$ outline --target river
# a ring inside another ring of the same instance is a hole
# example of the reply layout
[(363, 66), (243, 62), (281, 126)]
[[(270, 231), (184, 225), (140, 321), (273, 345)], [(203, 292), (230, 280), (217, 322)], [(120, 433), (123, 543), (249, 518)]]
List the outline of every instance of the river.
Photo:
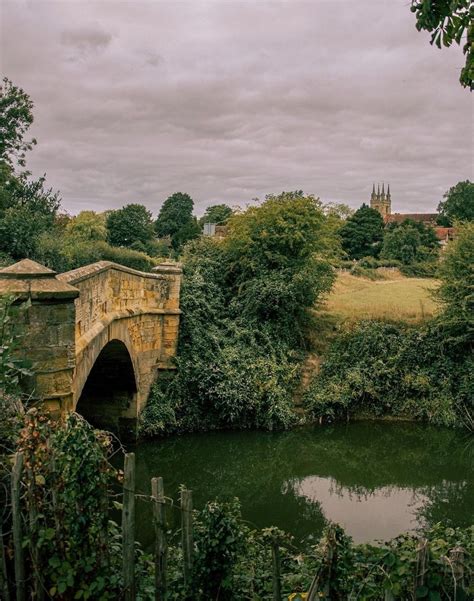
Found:
[[(193, 490), (194, 507), (201, 508), (207, 499), (240, 497), (243, 519), (259, 528), (274, 525), (294, 535), (297, 541), (309, 536), (318, 537), (328, 520), (340, 523), (356, 542), (367, 542), (394, 537), (404, 531), (439, 522), (457, 527), (474, 523), (474, 482), (472, 469), (474, 462), (474, 439), (463, 432), (406, 422), (355, 422), (330, 426), (303, 428), (287, 432), (219, 432), (185, 435), (142, 443), (133, 448), (137, 459), (137, 489), (149, 495), (151, 476), (163, 476), (167, 496), (177, 499), (180, 483)], [(139, 500), (137, 507), (137, 538), (150, 550), (153, 538), (150, 503)], [(177, 511), (168, 510), (170, 526), (177, 525)]]

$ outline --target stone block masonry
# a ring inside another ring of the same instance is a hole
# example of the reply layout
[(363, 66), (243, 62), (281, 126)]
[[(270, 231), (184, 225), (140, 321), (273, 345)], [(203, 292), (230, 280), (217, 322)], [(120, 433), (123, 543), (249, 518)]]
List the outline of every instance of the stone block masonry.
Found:
[(181, 269), (176, 263), (165, 263), (156, 267), (153, 273), (144, 273), (109, 262), (103, 261), (58, 275), (53, 271), (30, 260), (24, 260), (0, 271), (0, 294), (12, 294), (20, 300), (31, 299), (31, 304), (24, 319), (25, 336), (22, 353), (31, 363), (34, 376), (24, 383), (28, 392), (41, 400), (56, 416), (77, 409), (93, 422), (117, 429), (127, 421), (127, 429), (132, 428), (145, 404), (151, 387), (160, 370), (174, 368), (173, 359), (176, 355), (179, 329)]

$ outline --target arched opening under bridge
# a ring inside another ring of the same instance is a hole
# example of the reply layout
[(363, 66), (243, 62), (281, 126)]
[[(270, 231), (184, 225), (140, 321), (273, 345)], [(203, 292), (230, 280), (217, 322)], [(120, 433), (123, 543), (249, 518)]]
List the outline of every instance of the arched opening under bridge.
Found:
[(89, 421), (93, 426), (125, 435), (132, 425), (136, 424), (136, 408), (137, 386), (133, 364), (127, 348), (124, 343), (119, 340), (112, 340), (103, 348), (96, 360), (89, 374), (76, 407), (76, 411)]

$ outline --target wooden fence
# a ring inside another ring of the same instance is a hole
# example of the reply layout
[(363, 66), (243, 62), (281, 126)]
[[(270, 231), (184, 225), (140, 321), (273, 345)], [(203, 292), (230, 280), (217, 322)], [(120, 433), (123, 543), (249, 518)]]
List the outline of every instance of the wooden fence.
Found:
[[(8, 586), (7, 567), (1, 521), (0, 525), (0, 599), (6, 601), (27, 601), (24, 543), (20, 503), (21, 495), (20, 486), (23, 467), (23, 454), (19, 452), (14, 457), (11, 484), (15, 598), (11, 597)], [(135, 503), (137, 495), (135, 477), (135, 453), (125, 454), (124, 469), (122, 515), (122, 537), (124, 600), (129, 601), (136, 601), (135, 570)], [(167, 553), (168, 549), (165, 518), (165, 506), (167, 502), (162, 477), (151, 478), (151, 500), (153, 504), (153, 524), (155, 537), (154, 554), (155, 578), (155, 601), (165, 601), (168, 597), (167, 574)], [(330, 528), (325, 539), (325, 556), (322, 567), (316, 574), (307, 593), (296, 593), (288, 599), (300, 599), (305, 601), (328, 600), (339, 597), (332, 587), (332, 576), (337, 560), (337, 543), (334, 530)], [(190, 584), (192, 575), (194, 555), (193, 530), (193, 510), (192, 491), (185, 488), (180, 491), (180, 503), (178, 507), (181, 513), (181, 538), (184, 584)], [(280, 544), (276, 539), (271, 541), (272, 557), (272, 601), (282, 601), (282, 588)], [(462, 591), (464, 587), (464, 550), (460, 548), (453, 548), (448, 556), (455, 584), (455, 591)], [(418, 548), (416, 571), (414, 581), (414, 589), (423, 586), (428, 569), (429, 549), (427, 540), (421, 540)], [(33, 587), (36, 599), (43, 601), (44, 597), (39, 575), (33, 574)], [(395, 596), (389, 591), (385, 591), (385, 601), (395, 601)], [(30, 515), (30, 520), (35, 518)]]

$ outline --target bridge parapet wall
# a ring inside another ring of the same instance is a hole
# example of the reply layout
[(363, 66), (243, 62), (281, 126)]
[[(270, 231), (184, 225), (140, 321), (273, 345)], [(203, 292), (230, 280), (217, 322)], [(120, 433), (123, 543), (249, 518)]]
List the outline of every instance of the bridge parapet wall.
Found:
[(179, 312), (179, 301), (181, 270), (173, 264), (165, 264), (156, 268), (154, 273), (145, 273), (107, 261), (101, 261), (84, 267), (58, 275), (58, 279), (79, 289), (80, 295), (76, 302), (76, 337), (78, 342), (97, 326), (113, 319), (149, 313), (162, 314)]

